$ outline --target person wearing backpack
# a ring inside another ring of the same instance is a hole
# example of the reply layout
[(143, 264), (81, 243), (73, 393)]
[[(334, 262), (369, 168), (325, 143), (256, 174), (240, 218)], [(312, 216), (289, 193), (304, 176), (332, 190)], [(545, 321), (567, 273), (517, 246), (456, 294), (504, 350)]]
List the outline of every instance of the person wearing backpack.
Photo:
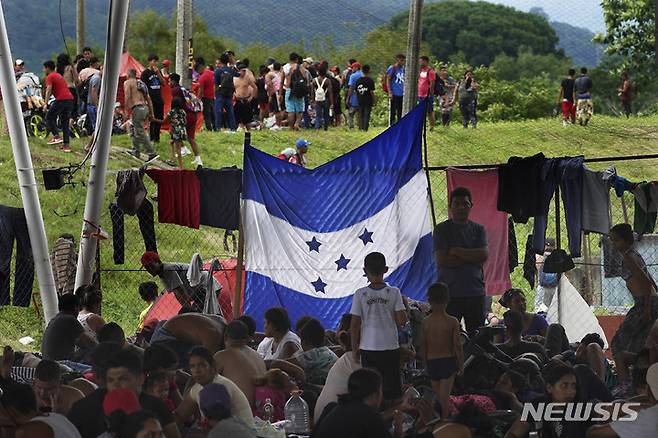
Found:
[(386, 72), (387, 91), (390, 102), (390, 110), (389, 125), (392, 125), (398, 121), (399, 121), (402, 116), (402, 103), (404, 91), (405, 71), (405, 65), (406, 57), (402, 54), (398, 54), (396, 57), (396, 63), (389, 67)]
[(305, 73), (305, 69), (301, 64), (301, 56), (296, 53), (291, 53), (289, 62), (284, 69), (285, 77), (284, 85), (285, 87), (285, 104), (288, 115), (288, 126), (293, 130), (299, 130), (299, 128), (304, 110), (304, 97), (309, 93), (309, 85)]
[(229, 66), (230, 57), (228, 53), (224, 52), (219, 59), (219, 64), (214, 73), (215, 95), (215, 127), (218, 131), (223, 128), (223, 112), (225, 109), (228, 119), (228, 128), (231, 132), (236, 130), (236, 120), (233, 105), (233, 97), (235, 90), (233, 82), (233, 78), (239, 76), (239, 73), (233, 68)]
[(185, 122), (186, 138), (182, 138), (181, 142), (186, 139), (189, 142), (195, 157), (191, 164), (198, 166), (203, 166), (198, 145), (195, 139), (197, 117), (203, 110), (203, 106), (199, 99), (186, 89), (180, 85), (180, 75), (173, 73), (169, 77), (169, 84), (171, 88), (172, 98), (181, 98), (185, 103), (183, 109), (185, 113)]
[(333, 106), (333, 92), (332, 83), (327, 74), (328, 68), (326, 64), (322, 63), (318, 69), (318, 75), (313, 81), (313, 94), (315, 105), (315, 129), (319, 130), (322, 124), (324, 124), (324, 130), (327, 131), (331, 122), (329, 109)]
[(361, 64), (357, 62), (352, 64), (352, 73), (349, 77), (348, 86), (348, 95), (346, 105), (348, 112), (348, 124), (350, 129), (354, 129), (354, 116), (358, 111), (359, 107), (359, 103), (358, 98), (356, 91), (356, 82), (363, 76), (363, 72), (361, 70)]

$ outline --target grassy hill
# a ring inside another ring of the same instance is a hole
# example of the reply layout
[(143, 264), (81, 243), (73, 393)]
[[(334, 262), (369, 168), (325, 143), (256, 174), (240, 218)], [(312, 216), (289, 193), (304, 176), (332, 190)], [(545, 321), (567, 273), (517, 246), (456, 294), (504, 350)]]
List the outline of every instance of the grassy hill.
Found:
[[(563, 128), (556, 119), (509, 123), (483, 124), (476, 130), (464, 130), (457, 126), (428, 133), (429, 164), (433, 166), (500, 163), (512, 155), (529, 155), (542, 151), (548, 156), (584, 155), (590, 157), (650, 154), (658, 151), (658, 116), (624, 119), (595, 116), (589, 128), (571, 127)], [(152, 278), (139, 268), (139, 257), (144, 250), (135, 217), (126, 217), (126, 263), (122, 266), (115, 266), (112, 259), (112, 244), (108, 240), (101, 245), (101, 263), (104, 269), (126, 269), (130, 271), (104, 272), (101, 278), (104, 296), (103, 317), (121, 324), (128, 334), (133, 334), (139, 312), (144, 307), (137, 294), (137, 285)], [(317, 166), (357, 147), (381, 132), (383, 128), (376, 128), (366, 133), (339, 128), (325, 132), (305, 131), (300, 134), (284, 131), (278, 132), (262, 131), (253, 133), (252, 144), (272, 154), (292, 145), (300, 135), (312, 142), (309, 154), (310, 166)], [(86, 169), (75, 177), (76, 184), (57, 191), (46, 191), (40, 185), (39, 193), (50, 244), (63, 232), (79, 236), (86, 190), (80, 183), (87, 180), (88, 174)], [(192, 253), (199, 252), (205, 257), (232, 255), (222, 245), (223, 231), (203, 227), (197, 231), (173, 225), (157, 224), (158, 250), (166, 260), (187, 261)], [(207, 133), (202, 131), (198, 136), (206, 166), (214, 168), (234, 165), (241, 166), (243, 136), (239, 134)], [(41, 324), (33, 308), (23, 309), (0, 307), (0, 342), (17, 346), (18, 338), (28, 335), (40, 340)], [(6, 137), (0, 137), (0, 204), (19, 207), (21, 203), (10, 143)], [(116, 170), (140, 165), (119, 148), (129, 148), (129, 139), (125, 136), (112, 138), (113, 147), (105, 189), (105, 199), (101, 226), (111, 233), (111, 224), (106, 208), (114, 195)], [(83, 159), (81, 140), (74, 141), (72, 154), (62, 153), (42, 140), (31, 138), (30, 143), (35, 168), (66, 165)], [(656, 160), (617, 162), (618, 172), (632, 180), (658, 179)], [(444, 172), (436, 171), (431, 176), (437, 220), (445, 220), (447, 203)], [(167, 135), (157, 149), (164, 157), (168, 154)], [(514, 283), (521, 286), (520, 267), (513, 274)], [(144, 178), (150, 194), (156, 190), (149, 178)], [(589, 167), (597, 169), (606, 167), (611, 163), (594, 163)], [(524, 236), (530, 228), (520, 225), (516, 232)], [(38, 348), (38, 342), (26, 348)], [(38, 169), (37, 180), (42, 181)]]

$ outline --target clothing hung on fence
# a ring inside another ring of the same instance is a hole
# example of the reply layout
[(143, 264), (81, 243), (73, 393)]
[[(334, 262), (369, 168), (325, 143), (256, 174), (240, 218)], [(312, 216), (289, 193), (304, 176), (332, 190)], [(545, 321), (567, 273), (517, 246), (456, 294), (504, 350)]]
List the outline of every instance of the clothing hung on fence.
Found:
[(135, 215), (146, 197), (147, 192), (143, 182), (143, 170), (130, 169), (128, 170), (122, 170), (117, 173), (116, 182), (117, 186), (115, 195), (117, 204), (125, 214)]
[(582, 228), (585, 231), (607, 234), (611, 228), (610, 209), (610, 183), (605, 172), (597, 172), (584, 167), (583, 173)]
[(518, 248), (515, 230), (514, 222), (511, 216), (508, 219), (508, 246), (509, 266), (509, 270), (510, 274), (519, 264), (518, 255)]
[(527, 223), (529, 218), (541, 213), (540, 179), (539, 174), (542, 164), (545, 160), (545, 156), (540, 153), (533, 156), (524, 158), (516, 157), (509, 158), (508, 163), (498, 166), (498, 186), (497, 203), (497, 209), (511, 214), (516, 223)]
[[(145, 251), (152, 251), (157, 252), (157, 246), (154, 222), (154, 212), (153, 205), (148, 200), (144, 199), (140, 207), (137, 211), (137, 215), (140, 230), (144, 243)], [(116, 204), (112, 202), (109, 206), (110, 217), (112, 222), (113, 244), (113, 259), (115, 264), (123, 264), (125, 260), (124, 231), (124, 211)]]
[(557, 184), (560, 188), (566, 220), (570, 254), (573, 258), (581, 256), (583, 192), (583, 163), (584, 157), (580, 157), (547, 159), (541, 166), (541, 174), (542, 210), (541, 214), (535, 216), (533, 231), (533, 243), (534, 251), (538, 254), (543, 254), (545, 247), (545, 238), (549, 208)]
[(656, 223), (658, 206), (658, 183), (647, 183), (643, 182), (636, 185), (632, 190), (635, 197), (634, 210), (634, 223), (633, 227), (634, 231), (640, 235), (654, 233)]
[(200, 224), (200, 189), (199, 180), (195, 172), (191, 170), (170, 170), (148, 169), (146, 172), (148, 176), (156, 182), (158, 186), (158, 221), (161, 223), (171, 223), (198, 229)]
[(484, 274), (485, 288), (487, 295), (501, 294), (512, 286), (509, 275), (508, 229), (508, 214), (497, 210), (498, 180), (498, 169), (492, 169), (481, 171), (474, 171), (455, 169), (446, 169), (448, 188), (448, 193), (458, 187), (466, 187), (471, 191), (473, 206), (469, 219), (485, 227), (487, 239), (489, 257), (484, 266)]
[(242, 178), (242, 170), (236, 167), (213, 169), (200, 168), (195, 171), (198, 178), (200, 187), (200, 224), (228, 230), (236, 230), (239, 228), (240, 212), (240, 198)]
[(525, 248), (525, 253), (523, 267), (523, 277), (527, 280), (529, 284), (531, 289), (534, 289), (537, 270), (536, 269), (536, 260), (535, 253), (533, 247), (533, 235), (529, 234), (526, 241)]
[(51, 265), (54, 276), (57, 293), (60, 295), (74, 292), (75, 278), (77, 266), (77, 256), (76, 247), (74, 242), (71, 238), (60, 237), (55, 241), (51, 255)]
[[(34, 278), (34, 263), (29, 235), (24, 210), (21, 208), (17, 208), (0, 205), (0, 305), (8, 305), (12, 302), (14, 306), (28, 307), (30, 303)], [(10, 302), (10, 268), (14, 245), (16, 241), (16, 253), (15, 264), (13, 298)]]

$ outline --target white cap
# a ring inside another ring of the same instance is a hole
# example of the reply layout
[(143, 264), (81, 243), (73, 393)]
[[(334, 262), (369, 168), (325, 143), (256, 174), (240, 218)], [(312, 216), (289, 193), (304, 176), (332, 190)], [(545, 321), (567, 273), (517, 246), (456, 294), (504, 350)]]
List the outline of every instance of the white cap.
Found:
[(16, 59), (15, 64), (16, 66), (20, 66), (24, 65), (24, 61), (21, 59)]
[(303, 59), (303, 62), (311, 63), (311, 65), (314, 61), (312, 57), (308, 57)]
[(653, 395), (654, 399), (658, 399), (658, 363), (653, 363), (655, 364), (651, 365), (647, 371), (646, 377), (646, 381)]

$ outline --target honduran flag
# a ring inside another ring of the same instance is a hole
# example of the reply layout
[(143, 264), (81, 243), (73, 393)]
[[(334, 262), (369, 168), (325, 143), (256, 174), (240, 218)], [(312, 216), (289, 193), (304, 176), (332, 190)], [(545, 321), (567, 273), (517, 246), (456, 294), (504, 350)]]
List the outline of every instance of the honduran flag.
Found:
[(244, 311), (255, 318), (260, 328), (263, 323), (263, 314), (270, 307), (281, 306), (287, 309), (293, 324), (300, 316), (309, 315), (317, 318), (328, 328), (335, 328), (343, 313), (349, 312), (354, 291), (368, 284), (363, 269), (364, 257), (374, 251), (384, 253), (389, 269), (386, 280), (408, 297), (422, 300), (428, 287), (436, 278), (436, 270), (432, 253), (432, 230), (427, 179), (422, 168), (423, 107), (418, 106), (399, 122), (369, 142), (354, 150), (314, 169), (306, 169), (286, 162), (249, 146), (245, 147), (244, 157), (242, 217), (245, 236), (245, 264), (246, 276)]

